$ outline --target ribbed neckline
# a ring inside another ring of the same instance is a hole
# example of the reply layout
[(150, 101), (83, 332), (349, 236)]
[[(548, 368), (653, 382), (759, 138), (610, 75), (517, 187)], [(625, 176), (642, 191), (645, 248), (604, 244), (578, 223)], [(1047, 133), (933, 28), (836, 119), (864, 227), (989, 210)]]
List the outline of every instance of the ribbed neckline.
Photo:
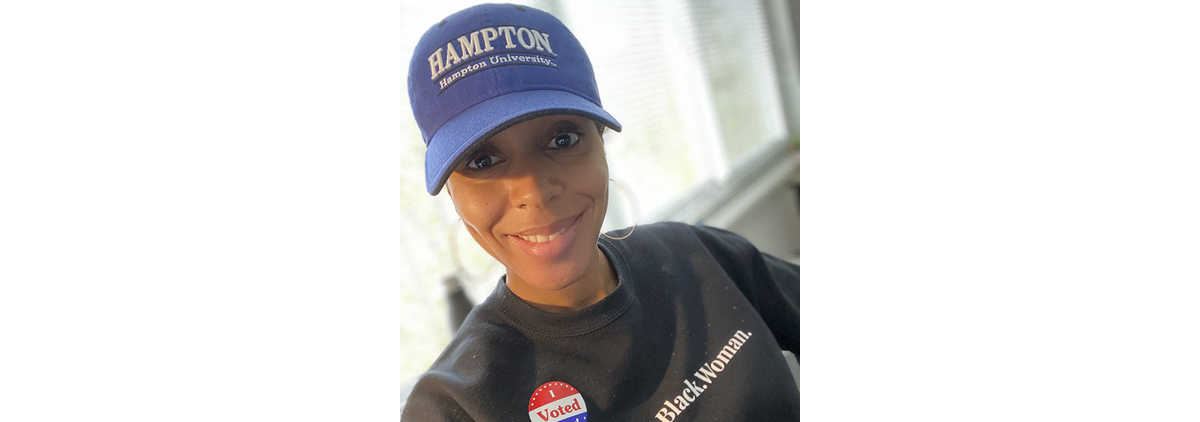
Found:
[(587, 334), (603, 327), (620, 317), (631, 305), (633, 298), (629, 284), (629, 270), (621, 248), (604, 238), (599, 238), (598, 246), (615, 268), (618, 278), (618, 286), (612, 293), (591, 306), (574, 312), (564, 313), (552, 313), (537, 309), (513, 293), (506, 285), (506, 276), (501, 276), (499, 283), (490, 300), (518, 327), (535, 334), (550, 337), (569, 337)]

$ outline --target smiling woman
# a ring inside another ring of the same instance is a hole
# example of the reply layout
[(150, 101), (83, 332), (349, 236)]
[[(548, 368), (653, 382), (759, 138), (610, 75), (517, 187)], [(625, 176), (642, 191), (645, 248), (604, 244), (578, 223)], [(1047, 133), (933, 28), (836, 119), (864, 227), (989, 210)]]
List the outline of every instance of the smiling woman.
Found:
[[(798, 415), (798, 394), (781, 350), (798, 351), (798, 267), (761, 252), (746, 240), (725, 230), (674, 223), (655, 223), (617, 237), (600, 234), (610, 194), (609, 168), (603, 134), (605, 127), (620, 131), (622, 125), (602, 107), (590, 60), (577, 39), (557, 18), (539, 10), (521, 6), (489, 4), (461, 10), (431, 27), (418, 44), (410, 64), (409, 87), (411, 105), (426, 144), (426, 192), (436, 196), (444, 186), (464, 226), (476, 242), (506, 269), (492, 294), (470, 313), (445, 351), (416, 384), (404, 407), (404, 421), (501, 420), (564, 421), (654, 419), (754, 420), (795, 419)], [(501, 56), (503, 64), (483, 64)]]
[(558, 311), (577, 310), (597, 302), (616, 288), (616, 277), (596, 242), (607, 206), (608, 190), (608, 169), (600, 133), (591, 121), (580, 116), (550, 115), (525, 121), (503, 130), (475, 148), (450, 176), (446, 185), (456, 210), (476, 242), (507, 269), (507, 286), (528, 302), (545, 310)]

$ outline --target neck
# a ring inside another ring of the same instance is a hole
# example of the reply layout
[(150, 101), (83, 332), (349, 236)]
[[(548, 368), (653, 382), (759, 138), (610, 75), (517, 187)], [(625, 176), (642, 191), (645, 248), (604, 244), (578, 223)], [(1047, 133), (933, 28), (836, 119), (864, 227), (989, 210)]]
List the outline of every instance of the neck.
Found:
[(556, 291), (546, 291), (534, 289), (522, 282), (512, 271), (508, 272), (506, 278), (509, 289), (520, 298), (536, 308), (553, 313), (564, 313), (577, 311), (592, 305), (605, 298), (615, 290), (618, 284), (618, 279), (614, 269), (608, 258), (597, 246), (584, 274), (579, 280), (567, 287)]

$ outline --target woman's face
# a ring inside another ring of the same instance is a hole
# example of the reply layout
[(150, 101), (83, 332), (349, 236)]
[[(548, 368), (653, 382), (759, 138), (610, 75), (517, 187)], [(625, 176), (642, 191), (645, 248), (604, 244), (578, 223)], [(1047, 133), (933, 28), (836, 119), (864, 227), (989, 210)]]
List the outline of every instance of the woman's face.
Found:
[(470, 154), (449, 177), (446, 186), (456, 209), (474, 239), (491, 255), (508, 268), (508, 283), (521, 282), (537, 290), (556, 291), (570, 286), (581, 278), (597, 255), (597, 239), (607, 206), (608, 169), (602, 139), (592, 120), (577, 116), (557, 115), (537, 118), (514, 125), (493, 136)]

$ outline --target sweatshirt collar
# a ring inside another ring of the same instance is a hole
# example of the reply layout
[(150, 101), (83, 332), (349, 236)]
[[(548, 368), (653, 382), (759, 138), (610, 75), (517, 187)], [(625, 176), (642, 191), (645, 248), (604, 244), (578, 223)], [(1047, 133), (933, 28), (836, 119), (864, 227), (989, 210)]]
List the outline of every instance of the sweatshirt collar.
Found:
[(629, 308), (633, 300), (629, 283), (630, 270), (619, 247), (602, 238), (597, 241), (599, 247), (613, 265), (618, 278), (618, 286), (613, 292), (598, 302), (580, 310), (566, 313), (554, 313), (535, 308), (513, 293), (506, 285), (506, 276), (501, 276), (499, 283), (490, 300), (495, 302), (501, 311), (517, 326), (534, 334), (550, 337), (570, 337), (586, 334), (597, 330), (617, 319)]

